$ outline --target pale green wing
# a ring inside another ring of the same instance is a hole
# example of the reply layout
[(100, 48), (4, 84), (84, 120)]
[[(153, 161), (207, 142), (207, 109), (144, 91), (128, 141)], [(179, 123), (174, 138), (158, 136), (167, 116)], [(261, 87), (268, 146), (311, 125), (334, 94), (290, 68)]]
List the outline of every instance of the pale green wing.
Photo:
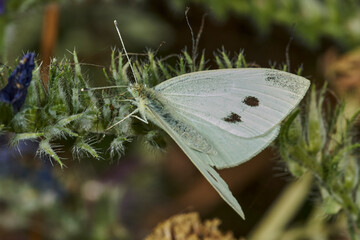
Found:
[(205, 71), (187, 74), (171, 79), (155, 87), (155, 97), (162, 103), (164, 112), (168, 112), (174, 118), (188, 125), (204, 139), (200, 141), (198, 136), (192, 136), (190, 130), (184, 135), (179, 135), (187, 146), (198, 151), (209, 155), (206, 159), (208, 164), (219, 169), (238, 165), (253, 157), (271, 143), (277, 136), (280, 123), (301, 100), (309, 87), (309, 81), (301, 77), (281, 71), (269, 69), (228, 69), (222, 70)]
[(304, 96), (310, 84), (307, 79), (281, 71), (269, 69), (228, 69), (224, 70), (205, 71), (183, 75), (169, 80), (154, 87), (154, 93), (148, 96), (148, 102), (149, 118), (165, 130), (177, 143), (201, 172), (225, 200), (240, 216), (244, 217), (241, 207), (231, 193), (227, 185), (220, 176), (212, 167), (223, 168), (237, 165), (251, 158), (271, 143), (278, 135), (280, 122), (291, 112)]
[[(175, 108), (170, 113), (173, 118), (177, 119), (183, 123), (188, 125), (185, 132), (179, 135), (183, 143), (187, 144), (189, 148), (196, 150), (200, 153), (208, 155), (207, 157), (202, 159), (207, 161), (206, 163), (219, 169), (221, 169), (236, 166), (252, 158), (269, 145), (277, 136), (279, 132), (280, 125), (275, 126), (265, 134), (251, 138), (245, 138), (237, 136), (213, 125), (210, 123), (191, 115), (184, 116), (177, 113)], [(202, 144), (196, 144), (200, 142), (200, 138), (204, 139)]]
[(156, 86), (154, 89), (157, 94), (157, 98), (171, 111), (172, 110), (190, 120), (194, 117), (208, 123), (212, 127), (221, 129), (240, 137), (249, 138), (257, 137), (265, 134), (281, 122), (294, 108), (304, 96), (309, 87), (310, 83), (307, 79), (299, 76), (278, 70), (257, 68), (257, 69), (246, 68), (244, 69), (227, 69), (196, 72), (179, 76), (166, 81)]
[(171, 126), (171, 124), (162, 117), (155, 112), (154, 109), (150, 109), (151, 115), (153, 116), (148, 116), (157, 124), (169, 134), (185, 153), (193, 163), (210, 183), (225, 201), (245, 220), (245, 216), (239, 204), (232, 194), (226, 183), (216, 171), (208, 163), (212, 161), (211, 158), (212, 156), (203, 152), (200, 152), (189, 147), (189, 146), (183, 139)]

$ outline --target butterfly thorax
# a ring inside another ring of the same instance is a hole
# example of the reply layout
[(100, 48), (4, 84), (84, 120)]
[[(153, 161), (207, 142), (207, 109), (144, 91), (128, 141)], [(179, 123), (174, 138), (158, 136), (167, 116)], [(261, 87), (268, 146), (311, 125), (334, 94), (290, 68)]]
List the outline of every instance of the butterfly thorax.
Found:
[(146, 119), (146, 109), (149, 104), (149, 101), (154, 93), (155, 92), (151, 89), (141, 84), (137, 83), (135, 83), (128, 88), (128, 90), (130, 93), (135, 99), (134, 103), (136, 104), (139, 110), (140, 115), (145, 119)]

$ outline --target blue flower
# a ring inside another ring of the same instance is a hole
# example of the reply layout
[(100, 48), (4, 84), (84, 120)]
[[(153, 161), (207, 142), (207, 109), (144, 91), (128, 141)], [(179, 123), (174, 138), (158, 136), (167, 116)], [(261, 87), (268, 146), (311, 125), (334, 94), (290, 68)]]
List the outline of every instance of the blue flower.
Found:
[(0, 15), (4, 13), (5, 9), (5, 0), (0, 0)]
[(27, 90), (30, 84), (32, 77), (32, 72), (35, 66), (34, 61), (35, 53), (27, 53), (22, 59), (19, 64), (14, 71), (13, 71), (8, 79), (8, 84), (4, 88), (0, 90), (0, 101), (12, 104), (15, 111), (19, 111), (23, 104), (24, 104), (27, 93)]

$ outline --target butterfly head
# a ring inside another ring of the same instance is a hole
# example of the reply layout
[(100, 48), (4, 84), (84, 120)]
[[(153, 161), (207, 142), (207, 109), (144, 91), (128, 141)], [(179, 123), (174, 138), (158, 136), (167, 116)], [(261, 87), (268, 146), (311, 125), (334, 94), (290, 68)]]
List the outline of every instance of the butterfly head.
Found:
[(134, 83), (136, 84), (131, 84), (128, 88), (128, 90), (135, 100), (134, 102), (138, 108), (141, 115), (144, 116), (146, 107), (148, 105), (149, 101), (149, 99), (151, 99), (152, 94), (152, 90), (143, 85), (144, 84)]

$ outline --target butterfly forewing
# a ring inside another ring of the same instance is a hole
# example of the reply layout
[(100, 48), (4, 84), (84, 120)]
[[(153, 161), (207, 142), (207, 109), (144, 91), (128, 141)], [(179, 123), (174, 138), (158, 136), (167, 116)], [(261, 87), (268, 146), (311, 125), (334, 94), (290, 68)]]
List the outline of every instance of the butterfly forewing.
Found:
[(225, 69), (219, 70), (205, 71), (187, 74), (176, 77), (157, 85), (154, 89), (158, 94), (159, 98), (163, 101), (168, 108), (185, 117), (191, 118), (193, 116), (207, 123), (212, 127), (219, 128), (240, 137), (251, 138), (265, 134), (282, 121), (300, 101), (305, 94), (310, 84), (308, 80), (296, 75), (277, 70), (269, 69)]

